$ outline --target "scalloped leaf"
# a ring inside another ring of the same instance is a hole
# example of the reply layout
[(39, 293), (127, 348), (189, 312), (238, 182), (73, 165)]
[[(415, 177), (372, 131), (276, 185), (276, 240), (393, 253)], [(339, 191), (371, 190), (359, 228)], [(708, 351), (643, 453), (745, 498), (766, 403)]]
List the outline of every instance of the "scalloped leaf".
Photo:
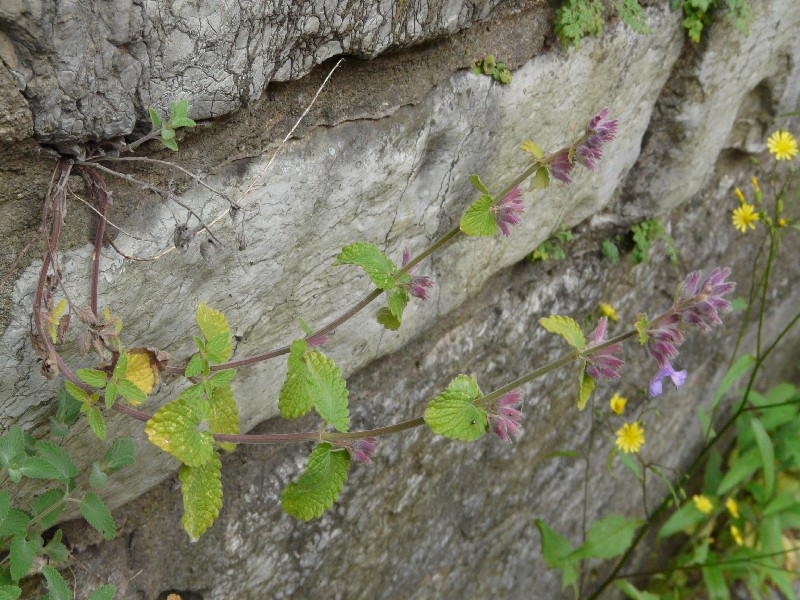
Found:
[(330, 443), (319, 443), (309, 457), (306, 469), (299, 478), (289, 484), (281, 495), (282, 507), (286, 513), (304, 521), (319, 517), (336, 502), (344, 486), (350, 466), (350, 455), (345, 449), (334, 450)]
[(543, 166), (538, 169), (532, 177), (529, 184), (529, 189), (546, 189), (550, 184), (551, 178), (549, 170)]
[(570, 317), (553, 315), (539, 320), (540, 325), (550, 332), (560, 336), (571, 346), (580, 349), (584, 347), (586, 343), (583, 333), (579, 325)]
[(208, 461), (214, 453), (213, 438), (210, 432), (197, 430), (198, 426), (207, 416), (209, 411), (206, 401), (199, 398), (193, 393), (183, 393), (178, 398), (159, 409), (146, 424), (145, 431), (151, 443), (174, 456), (188, 466), (197, 467)]
[(135, 463), (135, 451), (136, 445), (134, 439), (130, 438), (118, 438), (113, 440), (112, 444), (105, 452), (103, 461), (106, 467), (112, 472), (122, 469), (124, 467)]
[[(138, 401), (143, 401), (152, 390), (154, 386), (158, 384), (160, 379), (159, 371), (155, 364), (155, 358), (152, 352), (144, 349), (131, 350), (127, 353), (128, 359), (123, 381), (124, 380), (132, 383), (146, 396)], [(120, 393), (130, 402), (131, 400), (124, 395), (120, 386)], [(121, 380), (118, 384), (123, 384)]]
[(107, 378), (107, 373), (103, 371), (95, 369), (78, 369), (76, 372), (77, 377), (86, 384), (96, 388), (101, 388), (105, 387)]
[(347, 432), (349, 425), (348, 391), (340, 369), (333, 360), (315, 350), (305, 354), (304, 359), (307, 369), (307, 381), (308, 391), (317, 411), (324, 420), (340, 431)]
[(102, 586), (94, 591), (88, 596), (86, 600), (113, 600), (115, 596), (116, 592), (116, 587), (111, 584), (107, 584)]
[(47, 600), (72, 600), (73, 596), (66, 581), (56, 569), (50, 566), (44, 566), (41, 571), (47, 582), (47, 587), (48, 591)]
[(494, 201), (490, 195), (484, 194), (469, 207), (463, 216), (460, 222), (460, 228), (463, 233), (470, 236), (493, 236), (497, 228), (496, 216), (492, 210), (492, 206)]
[(395, 265), (376, 245), (366, 242), (357, 242), (344, 247), (336, 259), (333, 265), (344, 265), (351, 264), (361, 267), (377, 287), (388, 291), (394, 288), (395, 282), (393, 275), (398, 269)]
[(109, 510), (97, 494), (90, 492), (85, 495), (84, 499), (80, 504), (80, 509), (81, 513), (88, 523), (94, 528), (107, 540), (113, 540), (116, 534), (116, 526)]
[[(209, 400), (209, 410), (210, 412), (208, 420), (210, 428), (213, 433), (238, 434), (240, 422), (238, 412), (238, 408), (231, 387), (228, 385), (215, 388)], [(218, 442), (221, 448), (229, 452), (233, 451), (236, 445), (234, 443), (222, 442)]]
[(376, 321), (380, 324), (387, 330), (396, 331), (401, 327), (401, 323), (388, 307), (382, 307), (376, 314)]
[(288, 369), (286, 377), (279, 394), (279, 410), (284, 418), (296, 418), (307, 414), (313, 406), (313, 401), (306, 386), (307, 368), (303, 356), (308, 350), (308, 343), (301, 339), (293, 342), (290, 347), (290, 354), (288, 360)]
[(402, 322), (403, 313), (410, 299), (410, 296), (407, 290), (403, 288), (396, 288), (390, 293), (388, 301), (388, 307), (392, 315), (394, 316), (398, 323)]
[(10, 573), (12, 580), (17, 581), (27, 574), (33, 564), (33, 560), (40, 546), (35, 540), (27, 540), (23, 537), (19, 536), (13, 539), (10, 545), (9, 552)]
[(482, 408), (475, 406), (474, 401), (482, 395), (475, 378), (462, 374), (452, 380), (445, 391), (430, 401), (424, 415), (425, 422), (434, 432), (445, 437), (467, 441), (472, 441), (476, 440), (485, 434), (488, 426), (487, 412)]
[(209, 345), (213, 344), (214, 348), (207, 348), (208, 353), (214, 355), (214, 362), (218, 363), (227, 361), (232, 354), (233, 350), (231, 340), (231, 333), (229, 325), (224, 315), (201, 301), (198, 305), (196, 315), (196, 319), (198, 326)]
[(38, 518), (38, 525), (44, 530), (48, 529), (54, 525), (65, 508), (65, 504), (60, 504), (65, 495), (64, 490), (57, 488), (51, 488), (35, 498), (31, 504), (34, 516)]
[(201, 466), (195, 467), (183, 466), (180, 471), (179, 476), (182, 486), (184, 513), (182, 517), (182, 525), (193, 541), (198, 539), (213, 523), (217, 517), (222, 506), (222, 500), (223, 494), (221, 478), (221, 463), (217, 453), (213, 452), (212, 457)]

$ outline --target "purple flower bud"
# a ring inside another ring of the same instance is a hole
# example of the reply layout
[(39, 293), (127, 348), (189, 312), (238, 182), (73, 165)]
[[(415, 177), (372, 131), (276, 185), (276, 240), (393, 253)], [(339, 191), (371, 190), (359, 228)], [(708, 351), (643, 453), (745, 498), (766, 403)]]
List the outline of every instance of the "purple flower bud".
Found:
[[(621, 377), (621, 369), (624, 365), (624, 361), (617, 355), (621, 355), (623, 350), (622, 345), (617, 343), (590, 354), (586, 355), (587, 367), (587, 373), (596, 381), (602, 379), (616, 380)], [(606, 332), (607, 318), (603, 317), (599, 321), (591, 337), (587, 349), (600, 344), (606, 340)]]
[[(412, 275), (412, 280), (409, 284), (405, 284), (410, 294), (424, 301), (428, 299), (429, 297), (427, 289), (432, 287), (437, 284), (431, 277), (422, 275), (420, 276), (416, 276)], [(402, 262), (402, 266), (405, 267), (411, 259), (410, 248), (405, 248), (403, 253)], [(412, 267), (407, 273), (411, 275), (415, 267)]]
[(499, 438), (505, 442), (510, 443), (519, 437), (522, 431), (521, 422), (525, 415), (516, 407), (520, 407), (523, 399), (519, 390), (514, 390), (497, 399), (491, 407), (487, 408), (487, 417), (490, 425), (493, 431)]
[(615, 138), (618, 124), (617, 120), (608, 119), (609, 109), (605, 107), (601, 112), (590, 120), (587, 126), (585, 134), (574, 149), (565, 149), (559, 152), (550, 159), (548, 166), (551, 176), (567, 184), (571, 184), (570, 174), (576, 162), (591, 170), (596, 170), (597, 162), (603, 157), (603, 146)]
[(667, 367), (678, 354), (678, 347), (682, 342), (684, 338), (679, 328), (681, 320), (680, 314), (672, 313), (653, 327), (647, 329), (648, 340), (647, 344), (647, 348), (649, 352), (657, 361), (662, 367)]
[(569, 160), (569, 149), (564, 149), (555, 155), (547, 165), (549, 169), (551, 177), (559, 180), (568, 185), (572, 183), (569, 175), (575, 164)]
[(371, 458), (376, 451), (378, 443), (378, 437), (369, 437), (365, 438), (361, 438), (351, 441), (334, 442), (334, 446), (342, 447), (347, 449), (352, 459), (367, 465), (371, 464)]
[(675, 371), (671, 364), (667, 363), (666, 365), (662, 366), (648, 386), (648, 392), (651, 397), (658, 397), (663, 391), (663, 385), (662, 380), (668, 376), (678, 390), (685, 382), (688, 374), (687, 370)]
[(509, 225), (516, 225), (521, 222), (521, 218), (520, 214), (523, 212), (524, 208), (521, 198), (522, 194), (518, 187), (515, 187), (498, 202), (492, 208), (496, 218), (497, 223), (505, 236), (510, 237), (510, 232)]

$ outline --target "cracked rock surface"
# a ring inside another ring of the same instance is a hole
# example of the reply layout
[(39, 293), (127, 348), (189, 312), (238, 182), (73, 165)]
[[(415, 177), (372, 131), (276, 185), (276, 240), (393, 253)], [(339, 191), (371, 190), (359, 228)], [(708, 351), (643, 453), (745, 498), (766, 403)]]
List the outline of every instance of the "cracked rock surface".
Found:
[(193, 119), (207, 119), (225, 115), (260, 97), (269, 82), (296, 80), (327, 59), (338, 54), (369, 59), (389, 49), (401, 49), (458, 31), (486, 17), (499, 0), (361, 0), (317, 0), (309, 3), (286, 0), (118, 0), (95, 2), (76, 0), (8, 0), (0, 4), (0, 57), (13, 74), (16, 85), (30, 104), (38, 140), (54, 143), (104, 139), (131, 133), (139, 120), (147, 124), (147, 107), (163, 109), (177, 99), (188, 97)]
[[(299, 336), (298, 316), (319, 327), (372, 289), (357, 269), (330, 266), (343, 244), (371, 240), (398, 261), (405, 246), (416, 253), (452, 227), (474, 195), (466, 176), (477, 171), (492, 190), (501, 188), (525, 163), (517, 145), (529, 138), (548, 150), (562, 144), (604, 105), (620, 120), (620, 132), (595, 173), (577, 172), (574, 184), (525, 194), (526, 213), (510, 238), (460, 239), (418, 268), (438, 280), (431, 301), (411, 305), (399, 333), (384, 332), (372, 319), (379, 303), (339, 329), (325, 347), (348, 379), (355, 428), (378, 426), (421, 414), (425, 403), (460, 372), (474, 373), (487, 391), (558, 355), (560, 347), (536, 325), (540, 317), (555, 313), (587, 318), (600, 302), (611, 302), (629, 323), (638, 311), (656, 312), (669, 303), (676, 282), (690, 270), (730, 264), (743, 282), (750, 250), (729, 224), (733, 185), (749, 173), (746, 152), (760, 152), (780, 113), (795, 110), (800, 90), (800, 15), (791, 0), (752, 2), (756, 18), (747, 39), (720, 22), (699, 48), (685, 44), (679, 16), (662, 7), (648, 8), (649, 37), (610, 23), (606, 35), (565, 53), (545, 45), (547, 11), (534, 2), (435, 44), (340, 67), (316, 110), (248, 195), (242, 194), (265, 166), (278, 140), (302, 111), (328, 69), (316, 70), (303, 82), (270, 86), (261, 100), (183, 136), (179, 155), (142, 151), (208, 174), (208, 181), (246, 204), (247, 249), (236, 251), (238, 231), (226, 217), (214, 231), (226, 246), (211, 262), (200, 255), (198, 239), (186, 251), (147, 262), (125, 261), (109, 247), (103, 250), (100, 296), (123, 319), (125, 342), (169, 350), (178, 364), (192, 353), (193, 313), (199, 299), (225, 312), (235, 332), (237, 358), (287, 343)], [(579, 462), (543, 460), (552, 451), (583, 448), (588, 438), (588, 414), (575, 412), (574, 373), (567, 368), (523, 389), (527, 417), (522, 441), (509, 448), (488, 437), (471, 446), (438, 439), (423, 430), (386, 439), (372, 468), (354, 468), (339, 504), (320, 520), (306, 525), (280, 513), (279, 493), (303, 466), (309, 448), (240, 447), (223, 460), (224, 505), (218, 523), (195, 545), (180, 530), (180, 497), (173, 460), (147, 443), (140, 424), (113, 414), (108, 420), (111, 434), (137, 438), (137, 467), (104, 492), (119, 524), (119, 539), (102, 545), (78, 522), (65, 531), (76, 558), (78, 597), (104, 580), (117, 584), (122, 598), (161, 598), (176, 590), (186, 598), (449, 598), (524, 597), (534, 588), (543, 598), (560, 597), (560, 575), (544, 567), (533, 521), (537, 516), (574, 541), (579, 537), (583, 467)], [(15, 278), (7, 327), (0, 338), (0, 428), (18, 422), (35, 433), (45, 431), (57, 385), (39, 376), (39, 364), (27, 341), (28, 319), (38, 264), (34, 263)], [(685, 464), (701, 441), (693, 407), (710, 400), (735, 332), (733, 327), (691, 337), (680, 356), (691, 377), (682, 390), (664, 395), (661, 418), (648, 423), (647, 451), (673, 466)], [(139, 240), (117, 234), (114, 241), (125, 254), (148, 256), (166, 249), (185, 212), (108, 176), (116, 195), (111, 219)], [(245, 431), (299, 431), (319, 427), (313, 417), (291, 422), (273, 419), (286, 364), (282, 359), (241, 370), (233, 386)], [(653, 215), (666, 220), (682, 261), (672, 266), (658, 249), (649, 264), (611, 266), (599, 256), (600, 242)], [(70, 203), (61, 263), (68, 292), (81, 299), (88, 289), (93, 219)], [(639, 514), (641, 500), (599, 463), (592, 475), (589, 514)], [(507, 88), (463, 70), (467, 48), (510, 58), (514, 80)], [(798, 306), (798, 264), (786, 261), (767, 326), (773, 332)], [(563, 225), (578, 228), (566, 262), (531, 265), (524, 257)], [(654, 367), (632, 346), (623, 387), (600, 387), (598, 403), (617, 391), (635, 400)], [(180, 179), (175, 191), (208, 221), (225, 212), (226, 204), (203, 187)], [(19, 166), (6, 153), (0, 184), (9, 187), (17, 172), (33, 173), (40, 196), (47, 187), (46, 155)], [(67, 442), (84, 466), (97, 458), (97, 442), (83, 423)], [(797, 339), (792, 339), (765, 381), (796, 377)], [(137, 177), (169, 186), (171, 178), (154, 167), (112, 165)], [(169, 378), (144, 408), (151, 412), (174, 397), (181, 385)], [(4, 205), (24, 213), (36, 198), (20, 193)], [(71, 343), (64, 356), (75, 367), (90, 366)], [(113, 118), (136, 118), (137, 103)]]

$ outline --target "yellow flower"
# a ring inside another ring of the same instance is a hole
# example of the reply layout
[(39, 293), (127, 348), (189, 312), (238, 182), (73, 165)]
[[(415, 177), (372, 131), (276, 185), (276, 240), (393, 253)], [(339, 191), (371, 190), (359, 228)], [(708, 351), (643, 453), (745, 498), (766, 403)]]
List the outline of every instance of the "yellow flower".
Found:
[(625, 408), (627, 401), (626, 397), (621, 397), (619, 394), (615, 393), (610, 400), (610, 407), (613, 412), (618, 415), (622, 414)]
[(735, 542), (738, 546), (743, 546), (743, 539), (740, 531), (737, 526), (731, 524), (730, 532)]
[(736, 186), (735, 191), (735, 193), (741, 204), (745, 204), (745, 198), (740, 188)]
[(738, 505), (736, 501), (732, 498), (728, 498), (726, 501), (726, 507), (733, 518), (738, 519), (739, 517)]
[(619, 318), (614, 308), (610, 304), (604, 303), (599, 304), (599, 308), (601, 315), (608, 318), (615, 323), (619, 322)]
[(755, 229), (755, 222), (761, 219), (759, 213), (755, 212), (755, 206), (746, 203), (734, 210), (732, 216), (732, 222), (735, 228), (740, 230), (740, 231), (745, 234), (748, 226), (752, 229)]
[(713, 511), (713, 505), (711, 501), (706, 496), (702, 495), (694, 495), (692, 498), (697, 509), (701, 512), (707, 515)]
[(617, 438), (615, 444), (621, 450), (626, 453), (637, 453), (645, 442), (644, 430), (636, 421), (631, 424), (626, 423), (616, 432)]
[(790, 160), (798, 154), (798, 144), (794, 137), (788, 132), (781, 129), (770, 136), (767, 143), (770, 154), (775, 154), (777, 161), (782, 160)]
[(753, 176), (751, 180), (755, 193), (759, 193), (760, 189), (758, 180), (756, 176)]
[(785, 218), (782, 217), (778, 220), (777, 225), (780, 229), (781, 228), (786, 226), (787, 222)]

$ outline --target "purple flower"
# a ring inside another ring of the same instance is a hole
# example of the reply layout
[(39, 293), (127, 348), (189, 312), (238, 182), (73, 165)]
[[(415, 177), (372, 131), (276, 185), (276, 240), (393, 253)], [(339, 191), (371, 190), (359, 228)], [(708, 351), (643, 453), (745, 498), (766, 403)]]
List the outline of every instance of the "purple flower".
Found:
[(708, 331), (714, 326), (722, 323), (719, 314), (731, 311), (731, 303), (724, 296), (734, 291), (736, 283), (726, 280), (731, 272), (731, 268), (723, 268), (715, 267), (704, 282), (700, 284), (701, 272), (694, 272), (688, 275), (682, 287), (678, 302), (686, 303), (681, 312), (681, 318), (687, 324), (697, 327), (703, 331)]
[(572, 183), (569, 175), (576, 162), (591, 170), (595, 170), (598, 162), (603, 157), (603, 146), (615, 138), (617, 132), (618, 120), (607, 119), (609, 108), (605, 108), (589, 121), (584, 135), (579, 143), (573, 148), (568, 148), (559, 152), (550, 159), (548, 166), (551, 176), (567, 184)]
[(564, 149), (553, 156), (548, 165), (549, 170), (552, 177), (559, 180), (568, 185), (572, 183), (569, 175), (575, 164), (569, 160), (569, 149)]
[[(624, 366), (624, 361), (617, 355), (621, 355), (623, 350), (621, 344), (617, 343), (587, 355), (586, 360), (589, 364), (587, 368), (587, 373), (596, 381), (602, 379), (616, 380), (621, 377), (620, 369)], [(591, 337), (587, 350), (602, 343), (606, 340), (606, 332), (607, 318), (603, 317), (599, 321)]]
[(662, 380), (667, 377), (670, 378), (677, 389), (679, 388), (684, 384), (688, 374), (686, 370), (675, 371), (671, 364), (667, 363), (666, 365), (662, 366), (648, 386), (648, 392), (651, 397), (655, 397), (661, 395), (663, 391), (663, 387)]
[(503, 441), (510, 443), (519, 437), (522, 431), (521, 424), (524, 414), (517, 407), (521, 406), (522, 400), (521, 394), (518, 390), (514, 390), (497, 399), (492, 406), (487, 409), (487, 417), (490, 425), (494, 433)]
[[(427, 289), (436, 285), (435, 281), (429, 276), (412, 276), (412, 279), (410, 283), (406, 284), (408, 290), (411, 295), (424, 301), (428, 299), (429, 297)], [(403, 253), (402, 262), (403, 268), (407, 265), (411, 258), (410, 249), (405, 248)], [(415, 267), (412, 267), (407, 273), (411, 275)]]
[(376, 451), (378, 443), (378, 437), (367, 437), (358, 439), (351, 441), (334, 442), (334, 446), (342, 447), (347, 449), (352, 459), (367, 465), (371, 464), (371, 458)]
[(510, 232), (509, 225), (518, 225), (521, 221), (521, 214), (524, 208), (521, 198), (522, 194), (519, 187), (515, 187), (498, 202), (492, 208), (496, 218), (497, 223), (505, 236), (510, 237)]
[(677, 312), (673, 312), (663, 319), (656, 325), (647, 329), (646, 332), (648, 336), (647, 349), (662, 367), (667, 367), (678, 354), (678, 347), (685, 338), (679, 328), (681, 320), (681, 315)]

